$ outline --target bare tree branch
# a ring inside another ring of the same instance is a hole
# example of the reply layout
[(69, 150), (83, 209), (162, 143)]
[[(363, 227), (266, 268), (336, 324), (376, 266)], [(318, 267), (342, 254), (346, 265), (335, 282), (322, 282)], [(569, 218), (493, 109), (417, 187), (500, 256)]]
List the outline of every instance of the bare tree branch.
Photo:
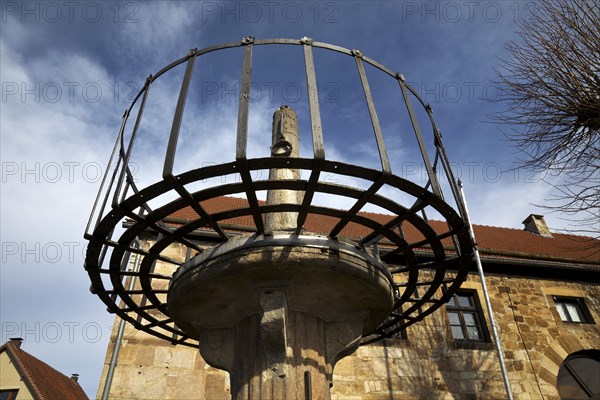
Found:
[(505, 134), (525, 157), (519, 160), (523, 167), (536, 172), (545, 171), (560, 175), (562, 183), (553, 185), (555, 193), (546, 208), (563, 213), (580, 227), (586, 226), (586, 232), (598, 237), (600, 229), (600, 0), (540, 0), (537, 7), (530, 17), (518, 22), (520, 41), (509, 41), (505, 46), (511, 58), (501, 60), (501, 67), (496, 71), (502, 92), (498, 100), (507, 106), (504, 110), (491, 116), (493, 121), (511, 126), (511, 132)]

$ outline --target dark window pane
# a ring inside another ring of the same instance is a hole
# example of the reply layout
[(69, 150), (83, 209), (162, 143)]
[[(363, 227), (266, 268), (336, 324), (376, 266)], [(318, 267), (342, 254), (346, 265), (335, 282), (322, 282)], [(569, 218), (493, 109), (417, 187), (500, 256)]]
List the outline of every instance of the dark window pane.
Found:
[(474, 313), (463, 313), (463, 315), (466, 327), (467, 326), (476, 326), (477, 324), (476, 320), (477, 321), (476, 317)]
[(462, 307), (471, 307), (473, 306), (472, 301), (472, 296), (468, 295), (459, 295), (457, 296), (458, 298), (459, 306)]
[(478, 327), (474, 326), (470, 327), (467, 327), (467, 330), (468, 338), (472, 340), (480, 340), (481, 338), (481, 336)]
[(595, 394), (600, 394), (600, 360), (585, 357), (581, 357), (568, 361), (569, 366), (574, 374), (575, 374), (579, 377), (580, 381), (584, 382), (588, 389)]
[(459, 318), (458, 313), (454, 312), (448, 312), (448, 316), (450, 324), (453, 325), (460, 325), (460, 321)]
[(453, 295), (447, 303), (447, 305), (452, 306), (456, 306), (455, 299)]
[(585, 399), (589, 398), (589, 397), (576, 380), (566, 369), (560, 369), (558, 376), (558, 386), (560, 397), (564, 399)]
[(9, 390), (0, 390), (0, 400), (15, 400), (18, 392), (18, 389), (12, 390), (13, 389)]
[(459, 326), (451, 326), (451, 330), (453, 338), (456, 339), (464, 339), (464, 335), (461, 327)]
[(596, 350), (588, 350), (575, 353), (569, 356), (563, 363), (559, 369), (557, 383), (557, 388), (562, 399), (577, 399), (600, 398), (600, 362), (600, 351)]

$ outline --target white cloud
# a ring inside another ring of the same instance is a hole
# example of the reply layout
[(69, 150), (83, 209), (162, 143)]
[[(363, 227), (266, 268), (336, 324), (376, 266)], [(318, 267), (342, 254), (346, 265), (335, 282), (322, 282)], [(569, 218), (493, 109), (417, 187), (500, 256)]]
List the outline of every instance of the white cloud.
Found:
[[(202, 22), (198, 12), (199, 2), (135, 2), (135, 23), (87, 23), (80, 19), (72, 23), (19, 23), (18, 15), (3, 22), (0, 49), (2, 92), (1, 132), (2, 178), (1, 204), (3, 257), (0, 275), (2, 323), (17, 323), (17, 335), (31, 329), (24, 348), (67, 373), (79, 371), (84, 388), (91, 397), (95, 394), (113, 318), (97, 298), (88, 293), (89, 280), (83, 269), (83, 230), (99, 184), (98, 172), (103, 172), (124, 111), (148, 74), (153, 73), (190, 49), (237, 39), (260, 30), (262, 38), (312, 36), (316, 39), (359, 49), (394, 69), (402, 69), (409, 80), (449, 82), (479, 80), (496, 61), (492, 56), (510, 34), (508, 14), (497, 24), (463, 21), (459, 24), (422, 22), (421, 15), (398, 14), (398, 7), (386, 4), (374, 13), (365, 13), (367, 3), (338, 3), (332, 24), (323, 21), (332, 9), (305, 7), (302, 19), (298, 25), (281, 19), (280, 6), (274, 22), (236, 22), (233, 15), (223, 24), (221, 14)], [(212, 163), (233, 161), (237, 116), (237, 102), (218, 101), (213, 105), (188, 103), (177, 152), (176, 173)], [(472, 180), (463, 179), (474, 223), (521, 228), (520, 223), (529, 213), (541, 211), (530, 205), (549, 196), (548, 186), (504, 178), (492, 184), (479, 174)], [(184, 65), (153, 84), (132, 161), (138, 168), (135, 175), (142, 187), (159, 180)], [(491, 129), (479, 123), (479, 117), (469, 111), (484, 107), (478, 104), (445, 104), (444, 115), (438, 115), (448, 148), (464, 150), (470, 161), (504, 163), (505, 153), (497, 144), (495, 134), (483, 135)], [(327, 158), (355, 164), (379, 166), (374, 143), (349, 143), (349, 136), (323, 114)], [(343, 78), (356, 71), (352, 64), (347, 75), (332, 67), (323, 52), (317, 53), (317, 74), (328, 73), (321, 82), (339, 83), (339, 103), (322, 104), (324, 110), (337, 114), (352, 129), (358, 111), (365, 111), (362, 94), (343, 85)], [(272, 111), (281, 104), (270, 104), (266, 96), (260, 101), (251, 103), (248, 156), (267, 156), (270, 143)], [(386, 139), (396, 174), (407, 175), (418, 160), (414, 139), (391, 140)], [(66, 336), (69, 321), (79, 322), (73, 344), (65, 336), (53, 345), (42, 331), (59, 324)], [(99, 342), (88, 341), (81, 330), (86, 323), (98, 323), (103, 331)], [(326, 176), (326, 180), (365, 188), (357, 179)], [(355, 35), (357, 25), (377, 21), (370, 35)], [(382, 120), (383, 131), (406, 128), (409, 122), (402, 118), (399, 128)], [(319, 199), (331, 207), (349, 206), (332, 197)], [(214, 67), (226, 83), (238, 81), (238, 70), (234, 77)], [(410, 179), (424, 185), (421, 165)], [(551, 228), (565, 223), (552, 216), (546, 216)], [(307, 140), (302, 149), (305, 158), (313, 154)], [(127, 139), (135, 121), (135, 113), (127, 123)], [(194, 185), (195, 190), (218, 183), (211, 181)], [(3, 335), (15, 325), (3, 325)], [(57, 260), (55, 242), (63, 255)], [(378, 108), (387, 101), (377, 98)], [(388, 190), (385, 195), (398, 196), (396, 192)], [(107, 19), (113, 16), (106, 7)], [(359, 121), (369, 127), (367, 119)]]
[[(78, 372), (82, 375), (81, 382), (89, 393), (94, 390), (99, 376), (112, 318), (105, 311), (103, 306), (88, 293), (89, 280), (83, 268), (83, 230), (98, 184), (98, 173), (104, 169), (112, 139), (118, 126), (110, 126), (119, 118), (112, 118), (116, 105), (105, 98), (94, 102), (82, 96), (81, 88), (87, 83), (106, 89), (111, 81), (110, 74), (94, 61), (80, 54), (51, 53), (50, 57), (28, 61), (22, 49), (17, 49), (3, 37), (1, 47), (3, 96), (1, 120), (2, 184), (1, 198), (2, 220), (2, 263), (1, 276), (2, 340), (7, 340), (13, 331), (26, 340), (25, 348), (65, 373)], [(74, 346), (87, 355), (85, 362), (73, 350)], [(85, 335), (82, 329), (85, 324), (90, 324)], [(93, 332), (98, 326), (100, 338)], [(68, 84), (74, 89), (70, 97)]]
[[(548, 187), (542, 183), (532, 183), (528, 184), (518, 183), (508, 183), (504, 181), (493, 183), (465, 184), (464, 189), (473, 224), (516, 228), (523, 229), (522, 222), (530, 213), (541, 213), (539, 209), (532, 205), (548, 194)], [(550, 224), (551, 227), (556, 227)]]
[(196, 34), (201, 31), (198, 22), (194, 17), (195, 10), (199, 5), (192, 2), (172, 2), (160, 1), (135, 3), (135, 17), (133, 22), (121, 24), (118, 30), (110, 32), (114, 35), (115, 45), (115, 57), (119, 57), (128, 62), (136, 65), (140, 63), (153, 69), (164, 66), (153, 63), (162, 59), (162, 62), (183, 56), (188, 49), (195, 47), (192, 42), (197, 39)]

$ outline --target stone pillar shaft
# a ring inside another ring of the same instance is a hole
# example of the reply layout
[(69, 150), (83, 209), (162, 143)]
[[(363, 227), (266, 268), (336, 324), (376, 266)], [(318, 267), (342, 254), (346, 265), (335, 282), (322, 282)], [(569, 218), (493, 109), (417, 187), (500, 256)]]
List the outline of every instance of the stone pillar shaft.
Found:
[[(299, 154), (299, 141), (297, 115), (293, 109), (286, 106), (282, 106), (276, 110), (273, 116), (272, 142), (271, 153), (272, 157), (298, 158)], [(298, 214), (294, 212), (280, 212), (276, 213), (266, 213), (266, 231), (288, 231), (296, 228)], [(286, 204), (301, 204), (301, 195), (299, 191), (285, 190), (278, 190), (272, 189), (267, 192), (267, 205)], [(269, 180), (296, 180), (300, 179), (300, 171), (297, 169), (281, 168), (271, 168), (269, 174)]]
[[(286, 322), (287, 344), (285, 354), (286, 358), (283, 368), (271, 359), (269, 352), (265, 347), (269, 340), (261, 326), (261, 318), (257, 315), (250, 316), (241, 321), (238, 327), (235, 368), (231, 373), (232, 399), (237, 400), (266, 399), (276, 400), (281, 399), (302, 400), (310, 399), (330, 399), (330, 393), (325, 356), (325, 325), (322, 320), (312, 315), (288, 310)], [(308, 389), (306, 379), (310, 380)]]

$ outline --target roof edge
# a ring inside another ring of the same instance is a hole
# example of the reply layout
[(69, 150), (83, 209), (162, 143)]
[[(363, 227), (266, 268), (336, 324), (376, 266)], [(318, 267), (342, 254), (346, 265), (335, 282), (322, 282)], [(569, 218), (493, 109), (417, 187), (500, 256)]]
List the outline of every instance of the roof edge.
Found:
[[(578, 259), (572, 258), (556, 257), (532, 253), (504, 251), (493, 250), (479, 247), (478, 249), (483, 258), (494, 260), (493, 256), (504, 257), (508, 260), (521, 261), (526, 261), (537, 262), (541, 261), (556, 262), (575, 265), (595, 267), (600, 267), (600, 261), (587, 261), (583, 262)], [(245, 226), (226, 224), (220, 224), (227, 230), (231, 230), (233, 235), (239, 234), (245, 232), (255, 232)], [(197, 229), (187, 234), (194, 235), (211, 237), (214, 236), (211, 229)], [(187, 221), (187, 219), (182, 219), (166, 218), (170, 222), (175, 224)], [(453, 250), (452, 248), (444, 246), (444, 250)], [(514, 228), (499, 228), (502, 229), (513, 229), (517, 231), (522, 231)], [(427, 253), (427, 249), (422, 249), (422, 253)], [(588, 238), (582, 235), (581, 238)], [(385, 246), (385, 242), (380, 243)], [(589, 238), (595, 240), (595, 238)]]
[(25, 351), (20, 349), (15, 349), (13, 344), (9, 341), (0, 347), (0, 352), (4, 347), (7, 351), (7, 353), (13, 362), (19, 373), (27, 378), (23, 381), (33, 396), (35, 400), (44, 400), (39, 389), (32, 378), (27, 371), (19, 357), (17, 353), (19, 351)]

